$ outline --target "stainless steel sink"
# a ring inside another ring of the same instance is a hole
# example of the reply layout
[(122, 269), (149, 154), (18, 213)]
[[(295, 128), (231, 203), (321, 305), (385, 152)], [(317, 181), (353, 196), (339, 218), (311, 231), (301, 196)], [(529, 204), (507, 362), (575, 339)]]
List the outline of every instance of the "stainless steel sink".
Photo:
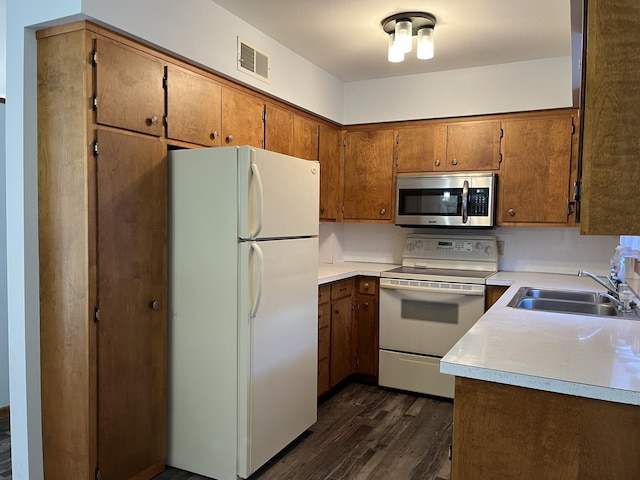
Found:
[(603, 304), (611, 304), (611, 300), (595, 292), (561, 290), (527, 288), (524, 294), (527, 297), (532, 297), (542, 299), (552, 299), (577, 302), (585, 302)]
[(601, 316), (613, 316), (640, 319), (638, 309), (634, 308), (631, 312), (622, 312), (610, 299), (595, 292), (533, 288), (529, 287), (521, 287), (507, 305), (508, 307), (559, 313)]
[(575, 301), (559, 300), (540, 298), (524, 298), (517, 303), (516, 308), (521, 308), (533, 310), (541, 310), (553, 312), (606, 316), (617, 316), (618, 312), (617, 308), (611, 304), (594, 303)]

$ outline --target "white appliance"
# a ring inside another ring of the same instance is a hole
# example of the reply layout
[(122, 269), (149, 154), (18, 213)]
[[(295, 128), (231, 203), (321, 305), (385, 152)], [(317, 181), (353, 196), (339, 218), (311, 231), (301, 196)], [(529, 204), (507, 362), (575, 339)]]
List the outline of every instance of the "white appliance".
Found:
[(496, 240), (494, 236), (438, 235), (409, 234), (406, 239), (402, 267), (381, 273), (380, 285), (379, 352), (379, 384), (383, 386), (444, 397), (454, 398), (454, 377), (440, 373), (440, 360), (484, 313), (486, 278), (496, 271), (498, 266)]
[(220, 480), (246, 478), (314, 423), (317, 418), (317, 298), (319, 163), (248, 147), (215, 148), (173, 151), (169, 153), (170, 183), (170, 278), (168, 443), (167, 464)]

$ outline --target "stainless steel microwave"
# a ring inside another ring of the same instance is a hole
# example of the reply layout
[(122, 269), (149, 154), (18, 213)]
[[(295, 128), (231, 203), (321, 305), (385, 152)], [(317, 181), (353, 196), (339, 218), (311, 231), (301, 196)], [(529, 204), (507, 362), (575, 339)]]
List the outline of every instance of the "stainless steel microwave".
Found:
[(482, 228), (490, 228), (494, 226), (495, 210), (495, 190), (498, 176), (493, 173), (457, 173), (455, 174), (398, 174), (396, 188), (396, 209), (395, 224), (401, 226), (473, 227)]

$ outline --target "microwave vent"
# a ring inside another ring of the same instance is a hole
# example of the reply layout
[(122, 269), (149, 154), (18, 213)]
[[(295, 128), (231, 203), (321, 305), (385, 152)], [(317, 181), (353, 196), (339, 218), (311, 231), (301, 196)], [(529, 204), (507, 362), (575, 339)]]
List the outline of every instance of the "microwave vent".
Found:
[(269, 75), (270, 71), (269, 62), (270, 59), (268, 54), (259, 50), (239, 37), (238, 38), (238, 70), (242, 71), (263, 81), (269, 83)]

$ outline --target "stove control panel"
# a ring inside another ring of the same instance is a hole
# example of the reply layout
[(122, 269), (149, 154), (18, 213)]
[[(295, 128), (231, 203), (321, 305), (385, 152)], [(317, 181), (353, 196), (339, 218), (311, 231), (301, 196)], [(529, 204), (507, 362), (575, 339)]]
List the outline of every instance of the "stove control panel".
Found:
[(408, 234), (403, 255), (403, 265), (408, 261), (412, 261), (429, 264), (430, 260), (436, 262), (449, 262), (453, 263), (474, 261), (485, 262), (497, 262), (497, 245), (495, 236), (473, 236), (453, 235), (447, 236), (418, 234)]

